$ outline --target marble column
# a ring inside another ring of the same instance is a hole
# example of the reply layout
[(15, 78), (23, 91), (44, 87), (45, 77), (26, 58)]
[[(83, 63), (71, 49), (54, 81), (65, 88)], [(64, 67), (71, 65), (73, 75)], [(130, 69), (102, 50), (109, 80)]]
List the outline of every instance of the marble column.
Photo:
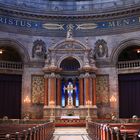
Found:
[(45, 77), (45, 88), (44, 101), (44, 105), (47, 106), (48, 104), (48, 79), (49, 78)]
[(61, 79), (59, 75), (57, 78), (57, 89), (56, 100), (56, 104), (57, 106), (61, 106), (61, 97), (62, 99), (61, 94)]
[(85, 105), (88, 101), (92, 101), (90, 99), (90, 85), (89, 87), (90, 83), (90, 77), (89, 73), (85, 73), (84, 81), (85, 83), (85, 89), (84, 87), (85, 91)]
[(49, 77), (49, 88), (48, 86), (49, 90), (49, 93), (50, 91), (49, 95), (50, 99), (49, 97), (49, 105), (55, 105), (56, 103), (56, 99), (55, 101), (56, 97), (56, 78), (55, 73), (51, 73), (51, 75)]
[(93, 105), (97, 106), (96, 105), (96, 78), (93, 78), (93, 103), (92, 101)]
[(83, 75), (80, 75), (79, 80), (79, 92), (80, 90), (79, 95), (79, 105), (82, 106), (84, 105), (84, 90), (83, 85), (84, 87), (84, 82)]

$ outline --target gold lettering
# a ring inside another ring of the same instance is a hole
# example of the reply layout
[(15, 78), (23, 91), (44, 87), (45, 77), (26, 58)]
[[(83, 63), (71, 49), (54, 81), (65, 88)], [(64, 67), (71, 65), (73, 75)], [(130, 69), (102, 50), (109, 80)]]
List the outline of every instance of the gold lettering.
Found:
[(25, 27), (26, 26), (26, 22), (24, 21), (20, 21), (20, 25)]
[(108, 21), (108, 26), (111, 27), (115, 27), (115, 22), (113, 21), (109, 22)]
[(27, 22), (27, 27), (30, 28), (31, 28), (31, 22)]
[(13, 19), (15, 20), (15, 25), (18, 26), (18, 20), (17, 19)]
[(116, 22), (116, 26), (122, 26), (121, 21), (117, 20)]
[(124, 19), (123, 21), (124, 25), (129, 25), (130, 23), (129, 24), (129, 19)]
[(140, 23), (140, 17), (138, 17), (139, 21)]
[(0, 17), (0, 23), (3, 23), (3, 19), (4, 18)]
[(9, 19), (8, 24), (12, 25), (13, 23), (13, 19)]
[(7, 20), (9, 20), (7, 18), (3, 18), (4, 23), (7, 24)]

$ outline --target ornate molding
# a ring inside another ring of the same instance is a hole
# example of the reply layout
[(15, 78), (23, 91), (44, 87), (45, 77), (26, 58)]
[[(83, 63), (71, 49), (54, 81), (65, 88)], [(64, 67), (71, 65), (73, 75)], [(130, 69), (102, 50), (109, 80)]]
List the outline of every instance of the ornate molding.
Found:
[(122, 9), (120, 8), (119, 10), (119, 8), (114, 11), (114, 9), (111, 11), (106, 11), (105, 13), (105, 11), (98, 13), (94, 13), (94, 11), (86, 12), (86, 14), (82, 14), (79, 12), (76, 13), (75, 11), (73, 12), (68, 13), (70, 14), (62, 14), (62, 12), (57, 14), (57, 16), (54, 12), (50, 12), (50, 10), (47, 14), (46, 12), (44, 13), (40, 12), (36, 13), (35, 12), (30, 10), (30, 11), (25, 9), (23, 13), (23, 10), (19, 9), (20, 8), (15, 9), (15, 7), (10, 6), (10, 7), (2, 5), (0, 7), (0, 12), (13, 14), (14, 15), (25, 17), (37, 18), (41, 19), (52, 18), (61, 19), (59, 18), (73, 19), (73, 18), (77, 19), (81, 19), (85, 18), (85, 19), (89, 18), (100, 19), (111, 18), (120, 16), (120, 17), (138, 13), (139, 15), (140, 9), (139, 5), (132, 6), (127, 8), (126, 6), (126, 8), (122, 7)]
[[(116, 33), (129, 32), (139, 30), (140, 24), (140, 7), (136, 7), (136, 9), (132, 8), (133, 9), (127, 9), (119, 11), (109, 12), (94, 14), (93, 13), (81, 15), (82, 14), (74, 15), (57, 15), (45, 13), (46, 14), (38, 13), (32, 13), (28, 11), (24, 11), (24, 12), (17, 10), (10, 9), (8, 12), (6, 8), (0, 7), (0, 17), (1, 31), (5, 31), (10, 32), (19, 33), (19, 30), (15, 30), (15, 28), (22, 28), (22, 34), (26, 34), (30, 35), (36, 34), (34, 35), (48, 36), (65, 37), (66, 33), (70, 33), (67, 28), (68, 25), (72, 24), (74, 27), (72, 31), (72, 37), (76, 32), (76, 36), (80, 37), (83, 36), (93, 36), (103, 34), (101, 35)], [(49, 22), (45, 22), (47, 18)], [(8, 30), (7, 31), (7, 26), (9, 26)], [(16, 11), (13, 14), (12, 11)], [(123, 31), (122, 28), (126, 28)]]
[(54, 78), (61, 79), (61, 78), (60, 74), (54, 73), (56, 72), (52, 72), (48, 74), (45, 73), (44, 78)]

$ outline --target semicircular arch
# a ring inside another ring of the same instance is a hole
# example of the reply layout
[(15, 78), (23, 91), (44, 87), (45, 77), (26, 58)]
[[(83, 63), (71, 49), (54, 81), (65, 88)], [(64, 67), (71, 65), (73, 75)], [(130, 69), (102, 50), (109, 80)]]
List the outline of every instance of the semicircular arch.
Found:
[(90, 48), (81, 42), (77, 40), (73, 39), (66, 39), (64, 40), (63, 40), (55, 44), (52, 48), (52, 50), (58, 50), (62, 48), (64, 46), (71, 46), (69, 45), (76, 46), (80, 46), (78, 47), (82, 50), (87, 50)]
[(67, 58), (71, 57), (75, 59), (79, 62), (80, 66), (81, 69), (82, 65), (82, 61), (78, 56), (72, 55), (65, 55), (61, 57), (60, 58), (58, 61), (58, 66), (60, 69), (60, 66), (63, 60), (67, 59)]
[(113, 51), (111, 55), (111, 59), (113, 64), (116, 65), (117, 65), (119, 55), (120, 55), (122, 51), (128, 47), (133, 46), (131, 45), (135, 46), (133, 45), (140, 46), (140, 40), (138, 39), (128, 39), (130, 40), (125, 40), (120, 43)]
[(30, 61), (30, 58), (28, 52), (24, 46), (19, 42), (15, 40), (11, 39), (0, 39), (0, 46), (7, 46), (11, 47), (17, 51), (21, 57), (22, 61), (22, 62), (26, 63)]

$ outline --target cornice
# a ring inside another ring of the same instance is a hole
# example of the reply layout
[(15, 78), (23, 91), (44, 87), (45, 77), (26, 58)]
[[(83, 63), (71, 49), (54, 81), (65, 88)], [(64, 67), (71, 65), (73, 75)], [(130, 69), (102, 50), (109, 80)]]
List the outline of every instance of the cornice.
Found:
[(113, 11), (106, 11), (98, 13), (90, 12), (77, 12), (75, 11), (67, 13), (68, 14), (60, 13), (59, 10), (57, 14), (56, 15), (57, 10), (56, 12), (43, 12), (39, 11), (37, 12), (33, 12), (33, 11), (28, 9), (28, 10), (16, 8), (11, 6), (11, 7), (6, 6), (2, 5), (0, 5), (0, 13), (4, 14), (9, 15), (20, 17), (24, 17), (34, 19), (32, 18), (39, 19), (43, 20), (47, 18), (52, 19), (64, 19), (68, 20), (79, 19), (83, 20), (88, 18), (89, 19), (93, 19), (98, 20), (103, 19), (101, 20), (108, 18), (106, 19), (112, 18), (121, 17), (140, 14), (140, 7), (139, 5), (137, 6), (130, 7), (122, 9), (120, 9), (120, 8)]

